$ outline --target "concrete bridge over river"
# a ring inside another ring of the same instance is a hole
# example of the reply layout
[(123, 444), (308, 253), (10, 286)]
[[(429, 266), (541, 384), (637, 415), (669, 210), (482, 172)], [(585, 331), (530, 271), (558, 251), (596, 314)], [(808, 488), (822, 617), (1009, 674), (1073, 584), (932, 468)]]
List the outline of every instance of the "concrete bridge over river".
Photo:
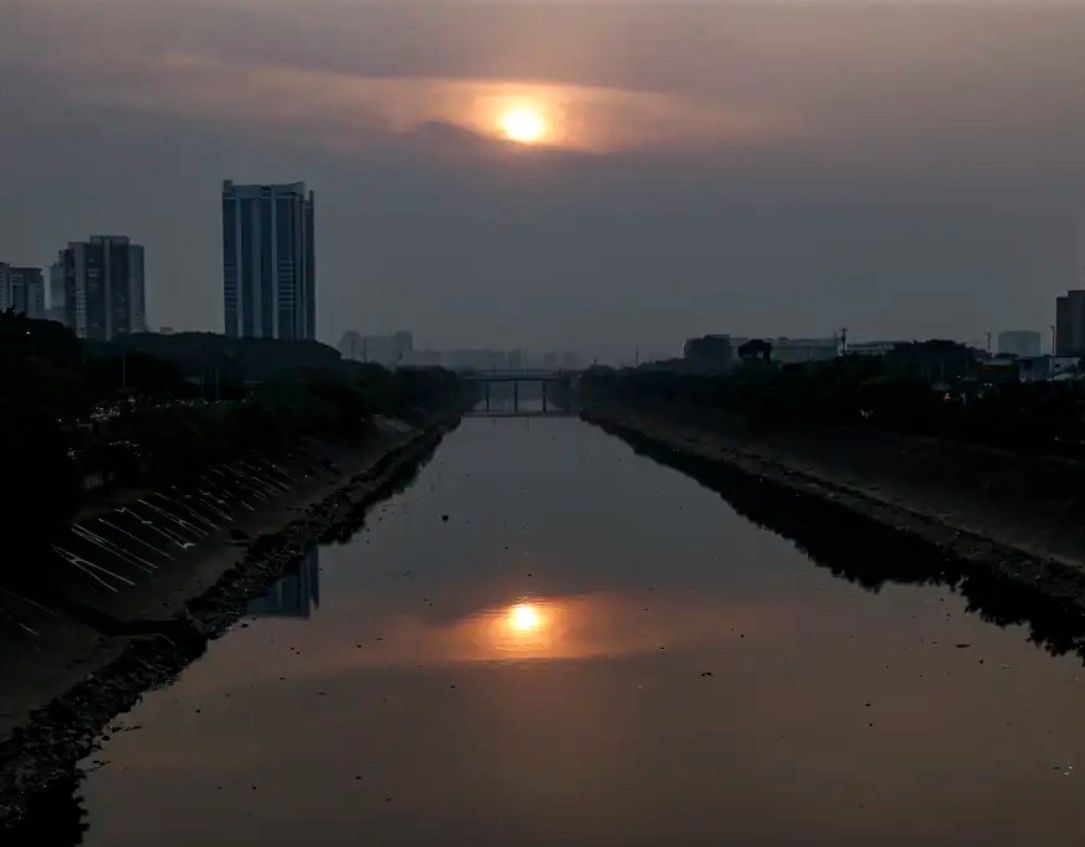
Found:
[[(481, 396), (481, 407), (467, 414), (477, 416), (515, 416), (519, 417), (538, 416), (557, 416), (573, 414), (572, 401), (580, 376), (580, 372), (541, 369), (535, 370), (476, 371), (461, 373), (461, 379), (478, 385)], [(541, 410), (527, 407), (522, 402), (521, 385), (538, 387), (541, 394)], [(511, 409), (495, 403), (494, 388), (511, 386)]]

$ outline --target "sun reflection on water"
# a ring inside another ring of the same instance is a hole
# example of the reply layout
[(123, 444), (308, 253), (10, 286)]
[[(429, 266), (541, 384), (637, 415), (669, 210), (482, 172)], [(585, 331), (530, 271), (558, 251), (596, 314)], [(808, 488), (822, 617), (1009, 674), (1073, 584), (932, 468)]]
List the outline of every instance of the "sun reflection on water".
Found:
[(475, 625), (481, 653), (496, 657), (537, 658), (551, 656), (562, 644), (567, 622), (564, 607), (558, 601), (534, 599), (522, 599), (507, 606), (494, 609), (477, 617)]

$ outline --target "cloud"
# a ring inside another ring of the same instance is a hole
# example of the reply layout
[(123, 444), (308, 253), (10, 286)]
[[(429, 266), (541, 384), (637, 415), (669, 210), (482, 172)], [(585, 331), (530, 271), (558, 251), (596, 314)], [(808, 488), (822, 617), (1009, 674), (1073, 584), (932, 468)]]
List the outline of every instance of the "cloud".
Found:
[[(685, 335), (706, 331), (807, 335), (847, 324), (855, 337), (953, 335), (971, 338), (1009, 324), (1046, 326), (1053, 294), (1077, 282), (1074, 228), (1085, 186), (1084, 9), (984, 4), (735, 3), (393, 2), (352, 3), (288, 0), (109, 2), (102, 0), (11, 0), (0, 14), (6, 48), (0, 55), (0, 181), (13, 201), (0, 210), (0, 257), (45, 264), (62, 243), (93, 231), (126, 231), (148, 243), (152, 323), (213, 329), (222, 322), (217, 196), (220, 180), (307, 180), (319, 196), (320, 334), (333, 342), (345, 329), (413, 328), (422, 344), (583, 347), (586, 354), (679, 349)], [(514, 149), (495, 134), (497, 112), (527, 100), (556, 124), (553, 147)]]
[(308, 144), (346, 152), (386, 144), (435, 124), (457, 127), (482, 139), (501, 140), (500, 117), (513, 109), (528, 107), (545, 116), (548, 146), (595, 153), (634, 149), (653, 149), (724, 145), (742, 146), (777, 142), (798, 132), (798, 119), (768, 107), (606, 87), (526, 81), (419, 77), (367, 77), (357, 73), (231, 59), (195, 52), (146, 53), (134, 50), (106, 56), (66, 52), (53, 70), (80, 82), (68, 95), (73, 103), (138, 113), (155, 113), (200, 123), (261, 129), (288, 140), (304, 130)]

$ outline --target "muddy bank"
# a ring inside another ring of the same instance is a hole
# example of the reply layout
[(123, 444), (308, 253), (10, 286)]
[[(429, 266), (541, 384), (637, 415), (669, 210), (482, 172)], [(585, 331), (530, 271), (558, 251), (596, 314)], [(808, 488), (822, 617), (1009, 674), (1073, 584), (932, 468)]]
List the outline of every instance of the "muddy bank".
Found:
[(581, 417), (630, 443), (636, 449), (681, 470), (722, 494), (744, 515), (793, 539), (834, 572), (875, 590), (884, 581), (948, 583), (962, 589), (978, 608), (1000, 623), (1030, 623), (1034, 639), (1056, 652), (1077, 651), (1085, 657), (1085, 545), (1070, 530), (1052, 534), (1050, 525), (1016, 512), (1012, 517), (986, 500), (977, 505), (961, 489), (899, 484), (873, 462), (863, 477), (846, 461), (835, 474), (832, 461), (846, 448), (838, 444), (814, 457), (749, 438), (741, 440), (720, 430), (682, 424), (660, 416), (596, 405), (585, 408)]
[[(458, 412), (437, 417), (413, 432), (386, 438), (352, 463), (345, 455), (326, 478), (313, 482), (290, 502), (276, 504), (250, 520), (245, 541), (232, 548), (220, 537), (221, 548), (154, 584), (149, 584), (123, 601), (126, 610), (165, 609), (168, 613), (124, 636), (106, 637), (74, 621), (60, 636), (76, 638), (75, 626), (82, 626), (94, 639), (80, 663), (79, 679), (33, 711), (0, 738), (0, 841), (14, 837), (16, 822), (35, 797), (45, 796), (50, 785), (70, 778), (76, 762), (94, 750), (97, 741), (109, 734), (109, 723), (115, 716), (131, 708), (143, 692), (168, 683), (243, 614), (249, 600), (257, 596), (315, 544), (344, 537), (360, 525), (369, 506), (410, 483), (420, 467), (428, 461), (445, 434), (458, 423)], [(38, 663), (49, 664), (52, 655), (38, 648)], [(18, 698), (19, 692), (8, 688), (5, 696)], [(39, 691), (27, 690), (31, 703)]]

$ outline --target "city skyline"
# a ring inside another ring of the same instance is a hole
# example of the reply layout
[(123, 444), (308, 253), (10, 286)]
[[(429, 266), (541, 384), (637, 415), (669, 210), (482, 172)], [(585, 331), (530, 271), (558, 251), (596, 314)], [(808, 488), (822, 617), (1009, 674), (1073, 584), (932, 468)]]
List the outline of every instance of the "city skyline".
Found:
[[(1085, 138), (1085, 81), (1077, 53), (1085, 31), (1085, 12), (1072, 8), (987, 3), (975, 28), (977, 2), (901, 10), (849, 3), (696, 5), (519, 4), (464, 6), (437, 0), (410, 13), (396, 4), (262, 4), (244, 0), (207, 4), (175, 0), (126, 6), (123, 16), (109, 2), (17, 1), (6, 23), (11, 44), (0, 61), (6, 122), (0, 178), (15, 202), (0, 209), (0, 257), (16, 265), (37, 265), (71, 232), (124, 231), (154, 254), (147, 287), (150, 320), (177, 329), (217, 330), (225, 325), (220, 224), (214, 205), (223, 177), (259, 182), (299, 176), (322, 197), (317, 337), (332, 345), (348, 329), (409, 327), (437, 347), (575, 349), (600, 358), (628, 357), (634, 349), (678, 351), (684, 337), (728, 330), (750, 335), (825, 336), (847, 325), (856, 338), (973, 338), (1017, 327), (1043, 331), (1054, 322), (1054, 296), (1079, 285), (1085, 260), (1085, 175), (1079, 151)], [(89, 47), (109, 32), (117, 48), (104, 57)], [(509, 142), (526, 129), (543, 134), (536, 145)]]

